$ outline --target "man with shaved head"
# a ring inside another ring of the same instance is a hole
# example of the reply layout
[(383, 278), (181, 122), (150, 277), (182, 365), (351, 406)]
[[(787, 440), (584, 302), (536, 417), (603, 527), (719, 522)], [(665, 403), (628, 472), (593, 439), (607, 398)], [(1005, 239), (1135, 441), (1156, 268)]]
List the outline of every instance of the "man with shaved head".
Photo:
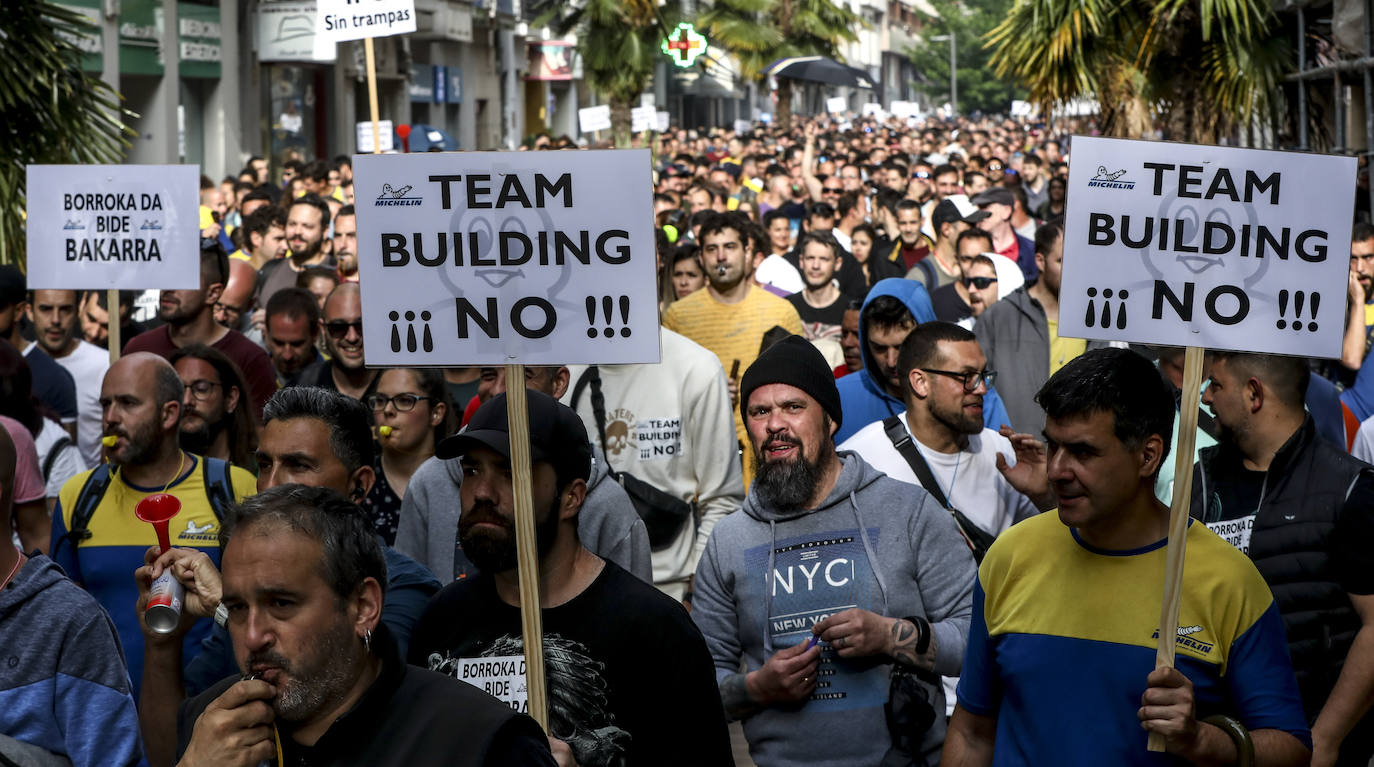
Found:
[[(169, 523), (170, 541), (175, 546), (203, 549), (216, 563), (220, 555), (217, 538), (223, 508), (253, 492), (254, 478), (246, 470), (186, 452), (179, 445), (179, 428), (184, 392), (183, 382), (174, 367), (161, 356), (137, 351), (112, 364), (104, 377), (99, 398), (107, 462), (72, 478), (64, 485), (53, 513), (51, 544), (52, 557), (73, 580), (85, 587), (110, 614), (129, 662), (136, 697), (143, 656), (142, 616), (133, 609), (139, 594), (131, 573), (143, 563), (145, 551), (159, 541), (152, 526), (135, 518), (137, 503), (151, 495), (167, 492), (179, 501), (180, 511)], [(208, 629), (200, 626), (187, 636), (188, 657), (194, 655)]]
[(218, 300), (213, 306), (213, 318), (221, 327), (244, 333), (250, 340), (261, 341), (261, 327), (250, 327), (249, 318), (256, 307), (255, 297), (259, 275), (250, 262), (235, 258), (228, 261), (229, 273), (228, 280)]
[(301, 374), (298, 384), (324, 387), (363, 400), (375, 390), (379, 370), (366, 368), (363, 344), (360, 290), (357, 283), (342, 283), (331, 292), (325, 303), (321, 324), (329, 359), (317, 362)]

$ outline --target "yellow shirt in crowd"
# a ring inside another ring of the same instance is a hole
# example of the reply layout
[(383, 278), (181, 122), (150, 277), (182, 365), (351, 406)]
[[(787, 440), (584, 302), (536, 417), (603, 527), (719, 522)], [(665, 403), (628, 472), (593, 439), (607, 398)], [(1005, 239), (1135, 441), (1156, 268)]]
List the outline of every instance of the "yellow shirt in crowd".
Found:
[[(757, 286), (752, 286), (744, 300), (734, 304), (726, 304), (715, 299), (706, 287), (669, 306), (663, 318), (663, 326), (685, 336), (716, 354), (728, 376), (738, 366), (735, 378), (736, 384), (758, 356), (764, 334), (777, 325), (790, 333), (804, 335), (802, 323), (794, 307), (787, 301)], [(748, 457), (752, 455), (740, 411), (737, 405), (733, 413), (738, 437)], [(746, 460), (743, 465), (745, 486), (751, 482), (753, 474), (752, 460)]]
[(1060, 337), (1058, 333), (1058, 323), (1056, 319), (1048, 321), (1049, 347), (1050, 351), (1049, 374), (1052, 376), (1069, 361), (1084, 353), (1086, 349), (1086, 339), (1080, 339)]

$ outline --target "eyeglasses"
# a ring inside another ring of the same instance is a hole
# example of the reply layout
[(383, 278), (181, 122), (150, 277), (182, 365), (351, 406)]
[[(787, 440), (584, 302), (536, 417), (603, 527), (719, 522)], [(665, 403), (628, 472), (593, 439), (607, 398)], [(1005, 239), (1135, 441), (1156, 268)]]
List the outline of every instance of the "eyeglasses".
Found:
[(986, 170), (992, 172), (996, 172), (1004, 170), (1004, 166), (1000, 164), (993, 163), (986, 166)]
[(375, 411), (380, 411), (385, 409), (388, 403), (392, 403), (398, 412), (408, 412), (413, 410), (420, 401), (435, 402), (434, 398), (410, 393), (402, 393), (392, 396), (377, 394), (370, 395), (366, 400), (367, 404)]
[(360, 337), (362, 333), (362, 319), (352, 321), (340, 320), (329, 321), (325, 323), (326, 330), (331, 337), (337, 340), (345, 338), (348, 334), (349, 329), (352, 328)]
[(946, 376), (961, 381), (964, 391), (970, 393), (976, 391), (980, 383), (990, 389), (997, 375), (995, 371), (988, 370), (978, 371), (971, 371), (963, 373), (934, 369), (921, 368), (924, 372)]
[(914, 174), (915, 178), (925, 179), (929, 179), (931, 175), (929, 172), (919, 171)]
[(844, 191), (842, 187), (823, 187), (823, 194), (827, 194), (840, 195)]
[(962, 281), (966, 288), (975, 288), (981, 290), (985, 289), (991, 285), (998, 282), (997, 277), (978, 276), (980, 277), (965, 277)]
[(191, 382), (184, 382), (185, 388), (190, 391), (194, 399), (203, 401), (209, 398), (214, 389), (223, 386), (220, 383), (203, 379), (199, 379)]

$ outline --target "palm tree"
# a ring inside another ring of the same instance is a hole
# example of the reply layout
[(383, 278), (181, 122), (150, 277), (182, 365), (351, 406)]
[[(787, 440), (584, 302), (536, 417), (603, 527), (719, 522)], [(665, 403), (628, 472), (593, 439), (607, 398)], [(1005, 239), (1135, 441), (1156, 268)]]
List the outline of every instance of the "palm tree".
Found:
[(572, 0), (543, 0), (534, 6), (540, 14), (534, 26), (551, 25), (560, 36), (576, 30), (585, 76), (596, 91), (606, 97), (611, 108), (612, 131), (618, 146), (628, 146), (631, 132), (630, 110), (651, 83), (655, 67), (661, 56), (660, 43), (677, 22), (678, 4), (675, 0), (660, 7), (654, 0), (589, 0), (575, 5)]
[[(714, 4), (699, 17), (708, 39), (731, 53), (739, 60), (741, 73), (746, 79), (761, 82), (767, 76), (763, 69), (778, 59), (795, 56), (820, 55), (840, 59), (839, 46), (842, 42), (858, 40), (856, 30), (866, 23), (846, 5), (839, 5), (831, 0), (715, 0)], [(778, 82), (777, 124), (784, 129), (790, 128), (791, 116), (792, 82), (781, 78)]]
[(1257, 0), (1017, 0), (1005, 20), (987, 36), (987, 45), (995, 50), (992, 61), (997, 76), (1009, 76), (1026, 84), (1031, 98), (1045, 109), (1078, 98), (1096, 98), (1101, 108), (1105, 134), (1136, 138), (1149, 132), (1156, 118), (1162, 119), (1171, 138), (1211, 144), (1242, 122), (1278, 109), (1277, 95), (1287, 43), (1276, 34), (1279, 25), (1268, 3)]
[(81, 52), (72, 41), (94, 31), (86, 18), (69, 9), (47, 2), (8, 3), (0, 22), (0, 71), (12, 74), (0, 78), (0, 122), (6, 135), (0, 142), (0, 263), (23, 265), (25, 249), (24, 216), (26, 201), (26, 167), (30, 164), (114, 163), (121, 159), (131, 133), (119, 120), (119, 95), (81, 69)]

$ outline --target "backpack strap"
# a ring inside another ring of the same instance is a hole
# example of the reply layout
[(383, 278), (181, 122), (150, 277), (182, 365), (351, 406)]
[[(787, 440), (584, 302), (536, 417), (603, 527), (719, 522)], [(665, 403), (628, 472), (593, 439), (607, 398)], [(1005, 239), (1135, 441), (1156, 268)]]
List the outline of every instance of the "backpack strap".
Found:
[(99, 505), (113, 478), (109, 464), (103, 463), (92, 470), (77, 496), (72, 511), (71, 522), (66, 533), (52, 545), (51, 557), (55, 560), (62, 544), (66, 542), (75, 550), (82, 541), (92, 536), (88, 528), (94, 512)]
[(934, 255), (930, 255), (918, 262), (916, 266), (921, 269), (926, 278), (925, 286), (928, 292), (933, 292), (938, 286), (938, 275), (934, 266), (930, 262)]
[(72, 439), (64, 434), (50, 448), (44, 460), (42, 467), (42, 475), (45, 483), (49, 480), (53, 467), (57, 458), (67, 449), (72, 446)]
[(232, 485), (229, 474), (229, 464), (223, 460), (202, 455), (201, 459), (203, 466), (203, 481), (208, 501), (218, 521), (222, 524), (226, 516), (228, 509), (234, 502), (234, 497)]
[(935, 478), (928, 464), (914, 443), (910, 435), (902, 425), (900, 416), (894, 415), (883, 420), (884, 432), (898, 452), (909, 465), (922, 486), (942, 507), (949, 508), (948, 500)]

